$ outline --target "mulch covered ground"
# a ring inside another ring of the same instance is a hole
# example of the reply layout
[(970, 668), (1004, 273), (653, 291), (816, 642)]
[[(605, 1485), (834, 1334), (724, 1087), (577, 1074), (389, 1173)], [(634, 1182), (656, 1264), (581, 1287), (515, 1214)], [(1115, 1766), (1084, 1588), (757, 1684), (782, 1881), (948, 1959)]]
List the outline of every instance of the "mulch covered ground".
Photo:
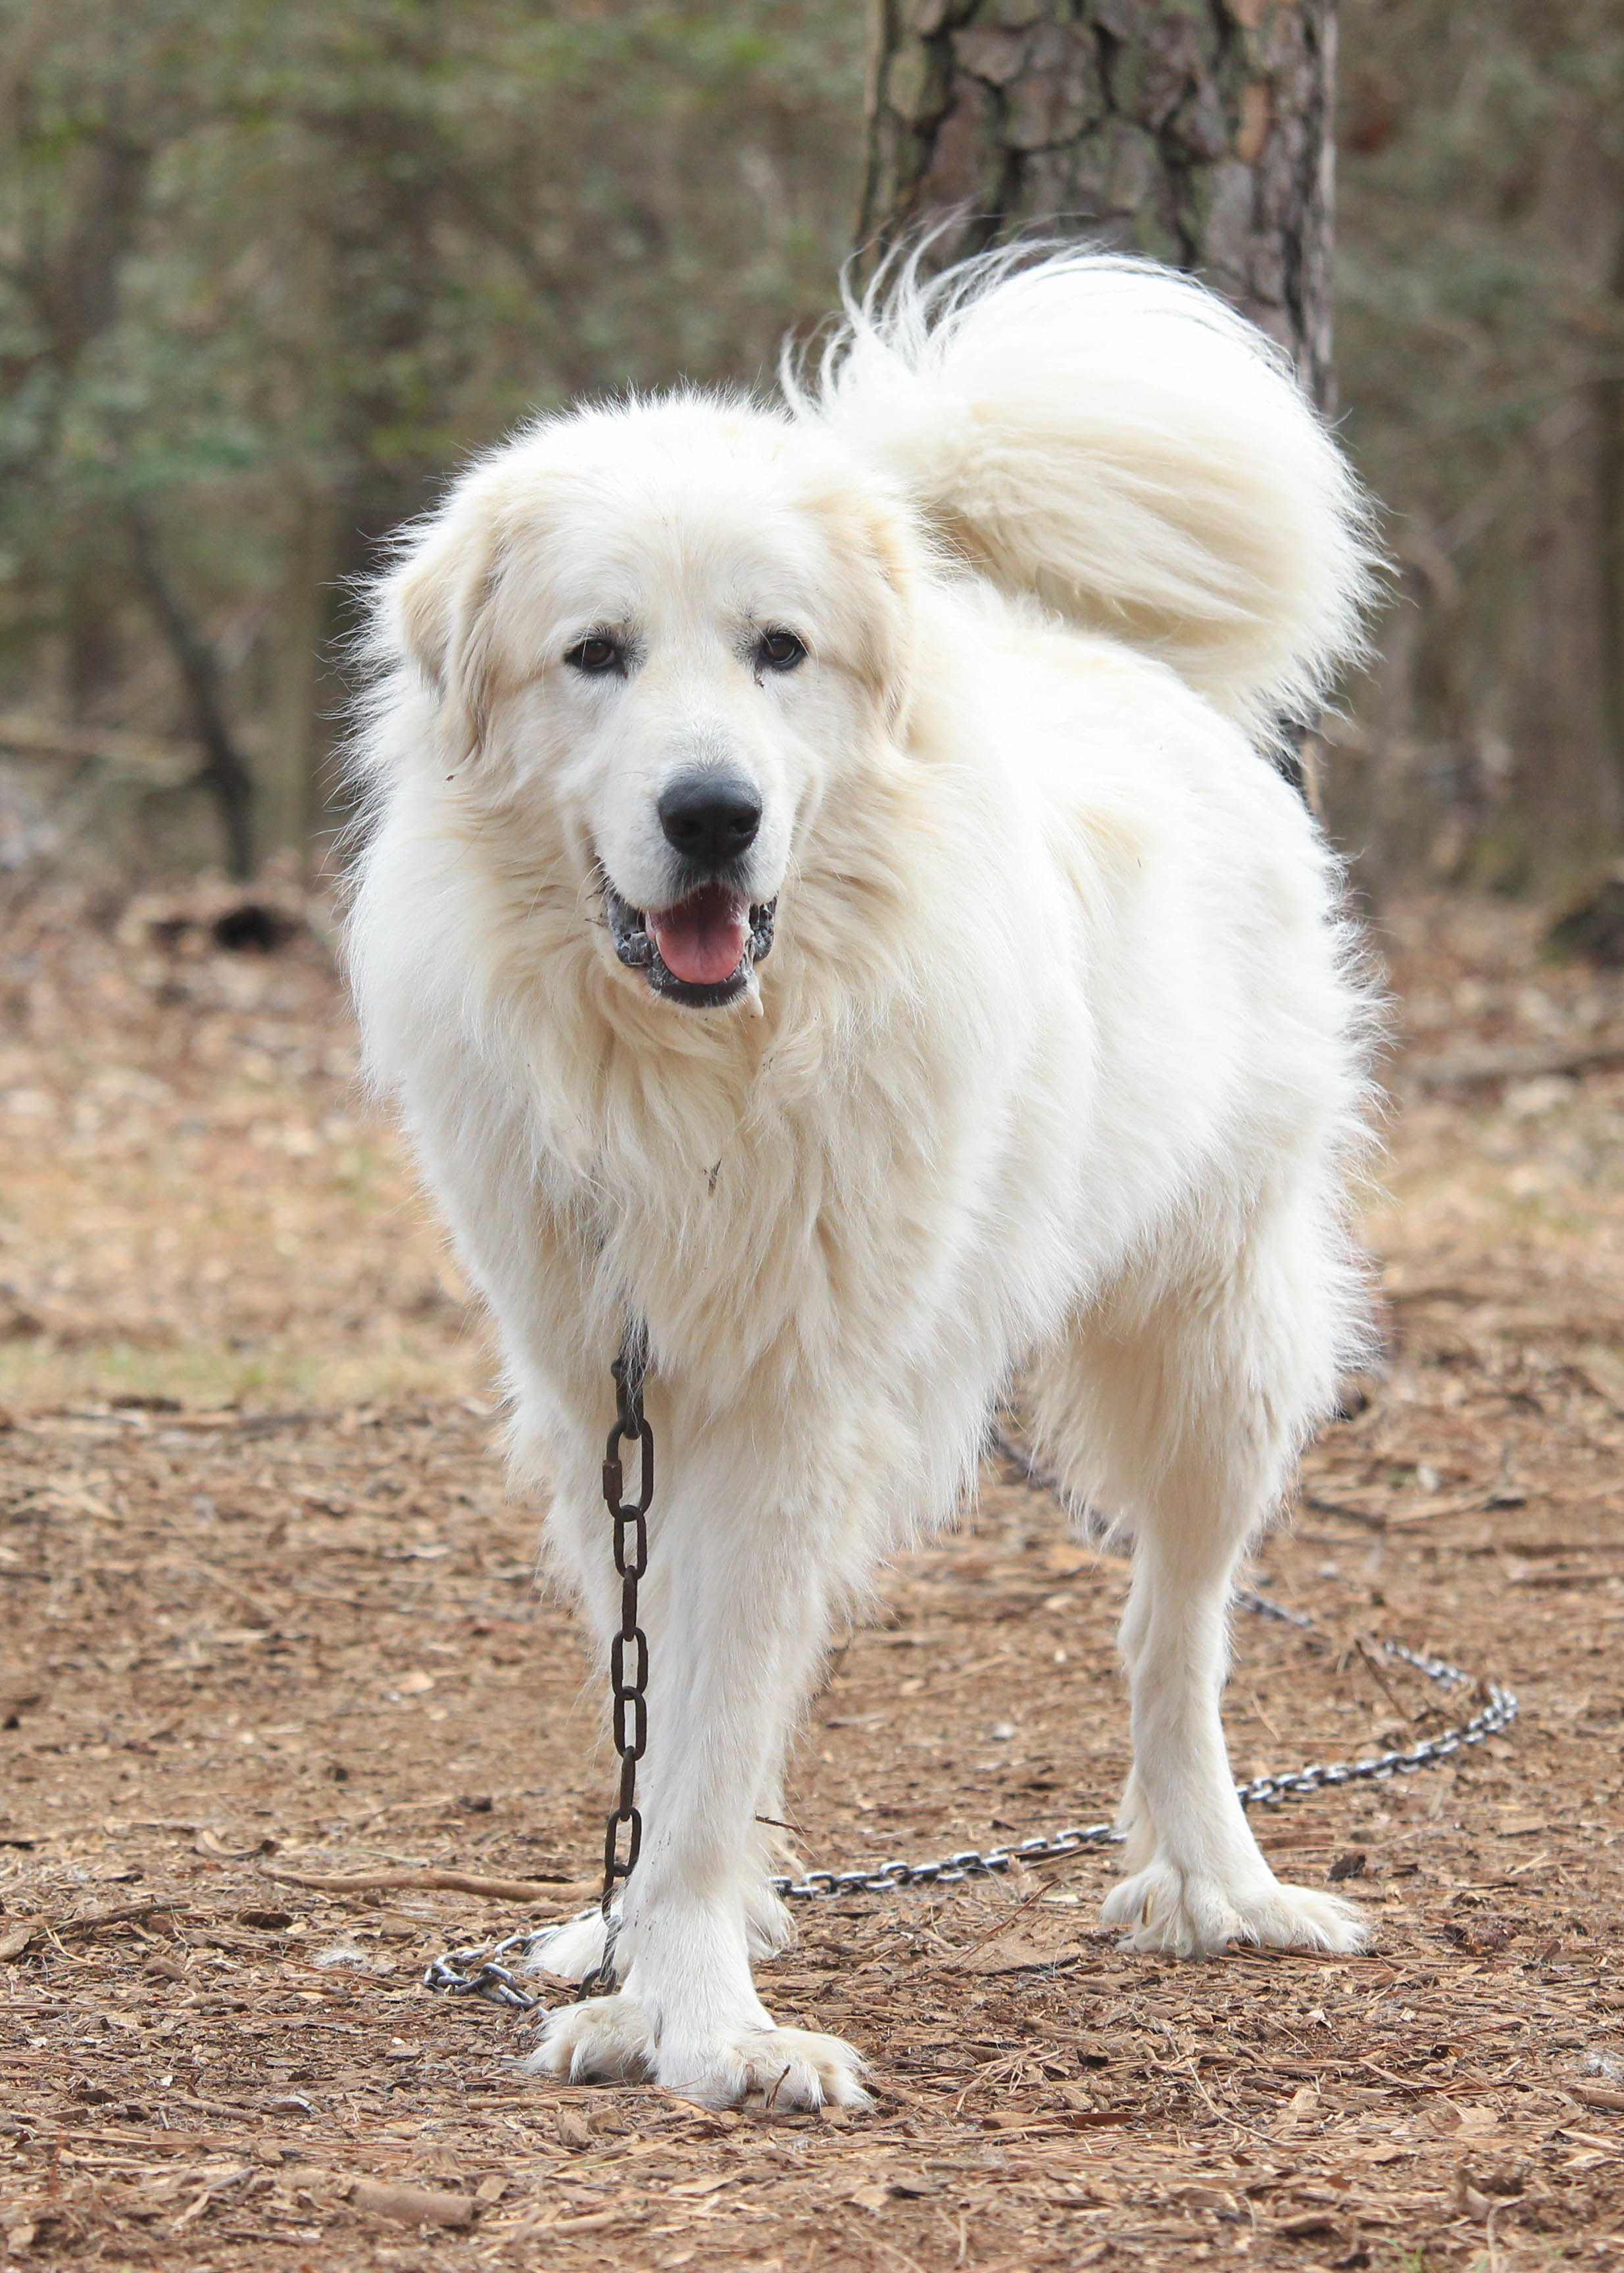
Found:
[[(1240, 1774), (1414, 1742), (1449, 1718), (1452, 1700), (1379, 1651), (1390, 1635), (1510, 1683), (1523, 1708), (1509, 1735), (1406, 1782), (1365, 1785), (1269, 1812), (1260, 1834), (1282, 1871), (1367, 1902), (1377, 1947), (1357, 1960), (1242, 1953), (1203, 1966), (1130, 1958), (1094, 1924), (1109, 1855), (958, 1890), (804, 1906), (798, 1944), (763, 1980), (778, 2014), (848, 2035), (872, 2057), (878, 2107), (856, 2119), (709, 2113), (650, 2089), (564, 2090), (515, 2072), (534, 2023), (420, 1987), (439, 1949), (573, 1906), (607, 1791), (596, 1694), (567, 1619), (532, 1587), (536, 1513), (505, 1498), (478, 1333), (389, 1141), (354, 1093), (352, 1039), (320, 936), (298, 924), (268, 952), (218, 943), (225, 894), (127, 906), (63, 893), (10, 911), (0, 973), (0, 2230), (13, 2261), (203, 2267), (1028, 2268), (1243, 2258), (1259, 2267), (1513, 2268), (1624, 2261), (1624, 985), (1538, 960), (1534, 919), (1501, 908), (1415, 904), (1390, 917), (1383, 941), (1407, 1003), (1386, 1188), (1369, 1210), (1392, 1322), (1391, 1369), (1312, 1455), (1293, 1530), (1264, 1544), (1258, 1581), (1318, 1622), (1312, 1632), (1242, 1617), (1228, 1715)], [(1071, 1542), (1043, 1496), (992, 1471), (975, 1528), (896, 1572), (883, 1621), (853, 1637), (816, 1707), (792, 1785), (802, 1856), (821, 1865), (974, 1846), (1107, 1813), (1125, 1759), (1111, 1640), (1124, 1568)], [(524, 1881), (558, 1894), (498, 1900), (423, 1884), (435, 1871)], [(419, 1883), (355, 1892), (292, 1884), (280, 1874), (415, 1873)]]

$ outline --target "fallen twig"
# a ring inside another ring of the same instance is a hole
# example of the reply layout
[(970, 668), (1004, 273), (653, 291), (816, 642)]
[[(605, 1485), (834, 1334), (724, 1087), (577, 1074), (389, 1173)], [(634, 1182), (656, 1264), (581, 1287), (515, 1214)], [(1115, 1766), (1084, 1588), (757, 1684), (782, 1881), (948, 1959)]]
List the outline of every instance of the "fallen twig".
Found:
[(1380, 1531), (1387, 1528), (1389, 1519), (1385, 1513), (1352, 1505), (1312, 1493), (1304, 1493), (1301, 1497), (1301, 1505), (1314, 1512), (1338, 1517), (1371, 1529)]
[(1538, 1046), (1503, 1049), (1469, 1050), (1399, 1061), (1396, 1076), (1425, 1090), (1458, 1088), (1554, 1076), (1576, 1078), (1590, 1072), (1616, 1069), (1624, 1065), (1624, 1040), (1611, 1039), (1556, 1049)]
[(455, 1892), (508, 1901), (581, 1902), (598, 1891), (598, 1881), (544, 1881), (490, 1877), (452, 1870), (425, 1868), (398, 1868), (338, 1875), (315, 1874), (262, 1864), (261, 1875), (276, 1881), (335, 1894), (411, 1890)]
[(475, 2196), (394, 2180), (381, 2180), (320, 2165), (297, 2165), (282, 2173), (282, 2183), (293, 2191), (348, 2199), (353, 2207), (402, 2223), (451, 2227), (470, 2226), (483, 2205)]
[(1388, 1679), (1380, 1660), (1365, 1638), (1361, 1634), (1356, 1638), (1355, 1647), (1359, 1656), (1390, 1703), (1407, 1722), (1414, 1720), (1410, 1705), (1398, 1694)]
[(1478, 1493), (1440, 1506), (1420, 1508), (1393, 1514), (1387, 1519), (1387, 1527), (1391, 1529), (1410, 1527), (1420, 1524), (1462, 1515), (1486, 1512), (1495, 1504), (1499, 1486), (1490, 1491)]
[(1300, 1504), (1314, 1512), (1336, 1516), (1377, 1532), (1407, 1527), (1464, 1514), (1485, 1512), (1496, 1504), (1501, 1489), (1499, 1486), (1486, 1492), (1479, 1492), (1455, 1502), (1387, 1512), (1359, 1507), (1314, 1494), (1303, 1494)]
[(35, 1939), (49, 1936), (59, 1939), (77, 1936), (106, 1925), (135, 1921), (156, 1915), (171, 1913), (190, 1906), (177, 1902), (154, 1897), (127, 1903), (102, 1911), (60, 1918), (41, 1915), (19, 1920), (0, 1934), (0, 1962), (21, 1955)]

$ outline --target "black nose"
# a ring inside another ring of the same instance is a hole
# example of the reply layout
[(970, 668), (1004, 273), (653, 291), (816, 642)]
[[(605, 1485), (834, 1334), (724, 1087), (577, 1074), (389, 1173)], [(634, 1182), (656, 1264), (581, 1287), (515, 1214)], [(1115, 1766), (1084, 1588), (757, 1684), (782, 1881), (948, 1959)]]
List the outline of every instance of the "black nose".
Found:
[(683, 775), (672, 783), (660, 797), (657, 809), (664, 834), (673, 848), (695, 866), (719, 872), (748, 849), (758, 831), (763, 808), (759, 793), (741, 774), (711, 769)]

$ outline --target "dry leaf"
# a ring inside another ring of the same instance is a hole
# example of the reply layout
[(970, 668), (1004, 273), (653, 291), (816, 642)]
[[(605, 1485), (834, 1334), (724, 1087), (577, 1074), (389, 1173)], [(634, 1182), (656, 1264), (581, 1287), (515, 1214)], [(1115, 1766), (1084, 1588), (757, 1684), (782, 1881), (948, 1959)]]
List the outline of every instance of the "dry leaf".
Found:
[(1077, 1918), (1074, 1913), (1056, 1914), (1035, 1906), (1019, 1916), (989, 1939), (951, 1960), (956, 1969), (975, 1976), (993, 1976), (1036, 1969), (1069, 1961), (1084, 1954), (1083, 1946), (1077, 1939)]
[(471, 2224), (477, 2213), (474, 2197), (400, 2183), (357, 2178), (349, 2192), (352, 2206), (402, 2223), (455, 2228)]
[(279, 1843), (274, 1838), (264, 1837), (248, 1845), (229, 1844), (211, 1826), (199, 1829), (193, 1842), (194, 1850), (208, 1857), (224, 1860), (240, 1860), (276, 1852)]
[(46, 1921), (38, 1917), (21, 1920), (0, 1932), (0, 1962), (10, 1960), (22, 1954), (35, 1938), (45, 1932)]
[(1585, 2106), (1600, 2111), (1624, 2112), (1624, 2089), (1606, 2085), (1579, 2083), (1569, 2087), (1572, 2096)]
[(1317, 2086), (1310, 2082), (1298, 2086), (1281, 2112), (1277, 2122), (1277, 2128), (1289, 2130), (1313, 2117), (1319, 2107), (1320, 2095)]
[(1624, 1358), (1617, 1352), (1598, 1344), (1590, 1344), (1581, 1349), (1578, 1361), (1580, 1368), (1594, 1390), (1611, 1407), (1615, 1414), (1624, 1414)]

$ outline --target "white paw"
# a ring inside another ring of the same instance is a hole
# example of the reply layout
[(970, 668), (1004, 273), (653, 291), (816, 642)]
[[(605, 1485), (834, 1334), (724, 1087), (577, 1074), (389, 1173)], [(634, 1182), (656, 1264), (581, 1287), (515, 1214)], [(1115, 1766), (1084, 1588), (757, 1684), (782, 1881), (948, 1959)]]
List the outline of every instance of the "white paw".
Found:
[(872, 2103), (861, 2082), (863, 2062), (854, 2048), (836, 2037), (791, 2028), (769, 2027), (739, 2031), (720, 2042), (698, 2048), (660, 2045), (656, 2062), (657, 2081), (680, 2096), (709, 2106), (732, 2106), (751, 2099), (775, 2112), (810, 2111), (825, 2104), (864, 2108)]
[(1101, 1913), (1103, 1924), (1125, 1929), (1123, 1945), (1144, 1952), (1166, 1952), (1184, 1957), (1211, 1955), (1237, 1942), (1272, 1947), (1355, 1953), (1368, 1947), (1370, 1931), (1362, 1914), (1353, 1906), (1327, 1893), (1281, 1883), (1267, 1872), (1229, 1884), (1215, 1876), (1184, 1872), (1160, 1859), (1124, 1879), (1107, 1897)]
[(622, 1991), (617, 1994), (558, 2007), (547, 2014), (539, 2042), (523, 2063), (526, 2069), (572, 2082), (646, 2082), (655, 2074), (653, 2038), (640, 1999)]
[(545, 1972), (559, 1979), (581, 1981), (598, 1969), (603, 1956), (605, 1931), (601, 1908), (595, 1906), (545, 1932), (533, 1942), (524, 1959), (526, 1969)]

